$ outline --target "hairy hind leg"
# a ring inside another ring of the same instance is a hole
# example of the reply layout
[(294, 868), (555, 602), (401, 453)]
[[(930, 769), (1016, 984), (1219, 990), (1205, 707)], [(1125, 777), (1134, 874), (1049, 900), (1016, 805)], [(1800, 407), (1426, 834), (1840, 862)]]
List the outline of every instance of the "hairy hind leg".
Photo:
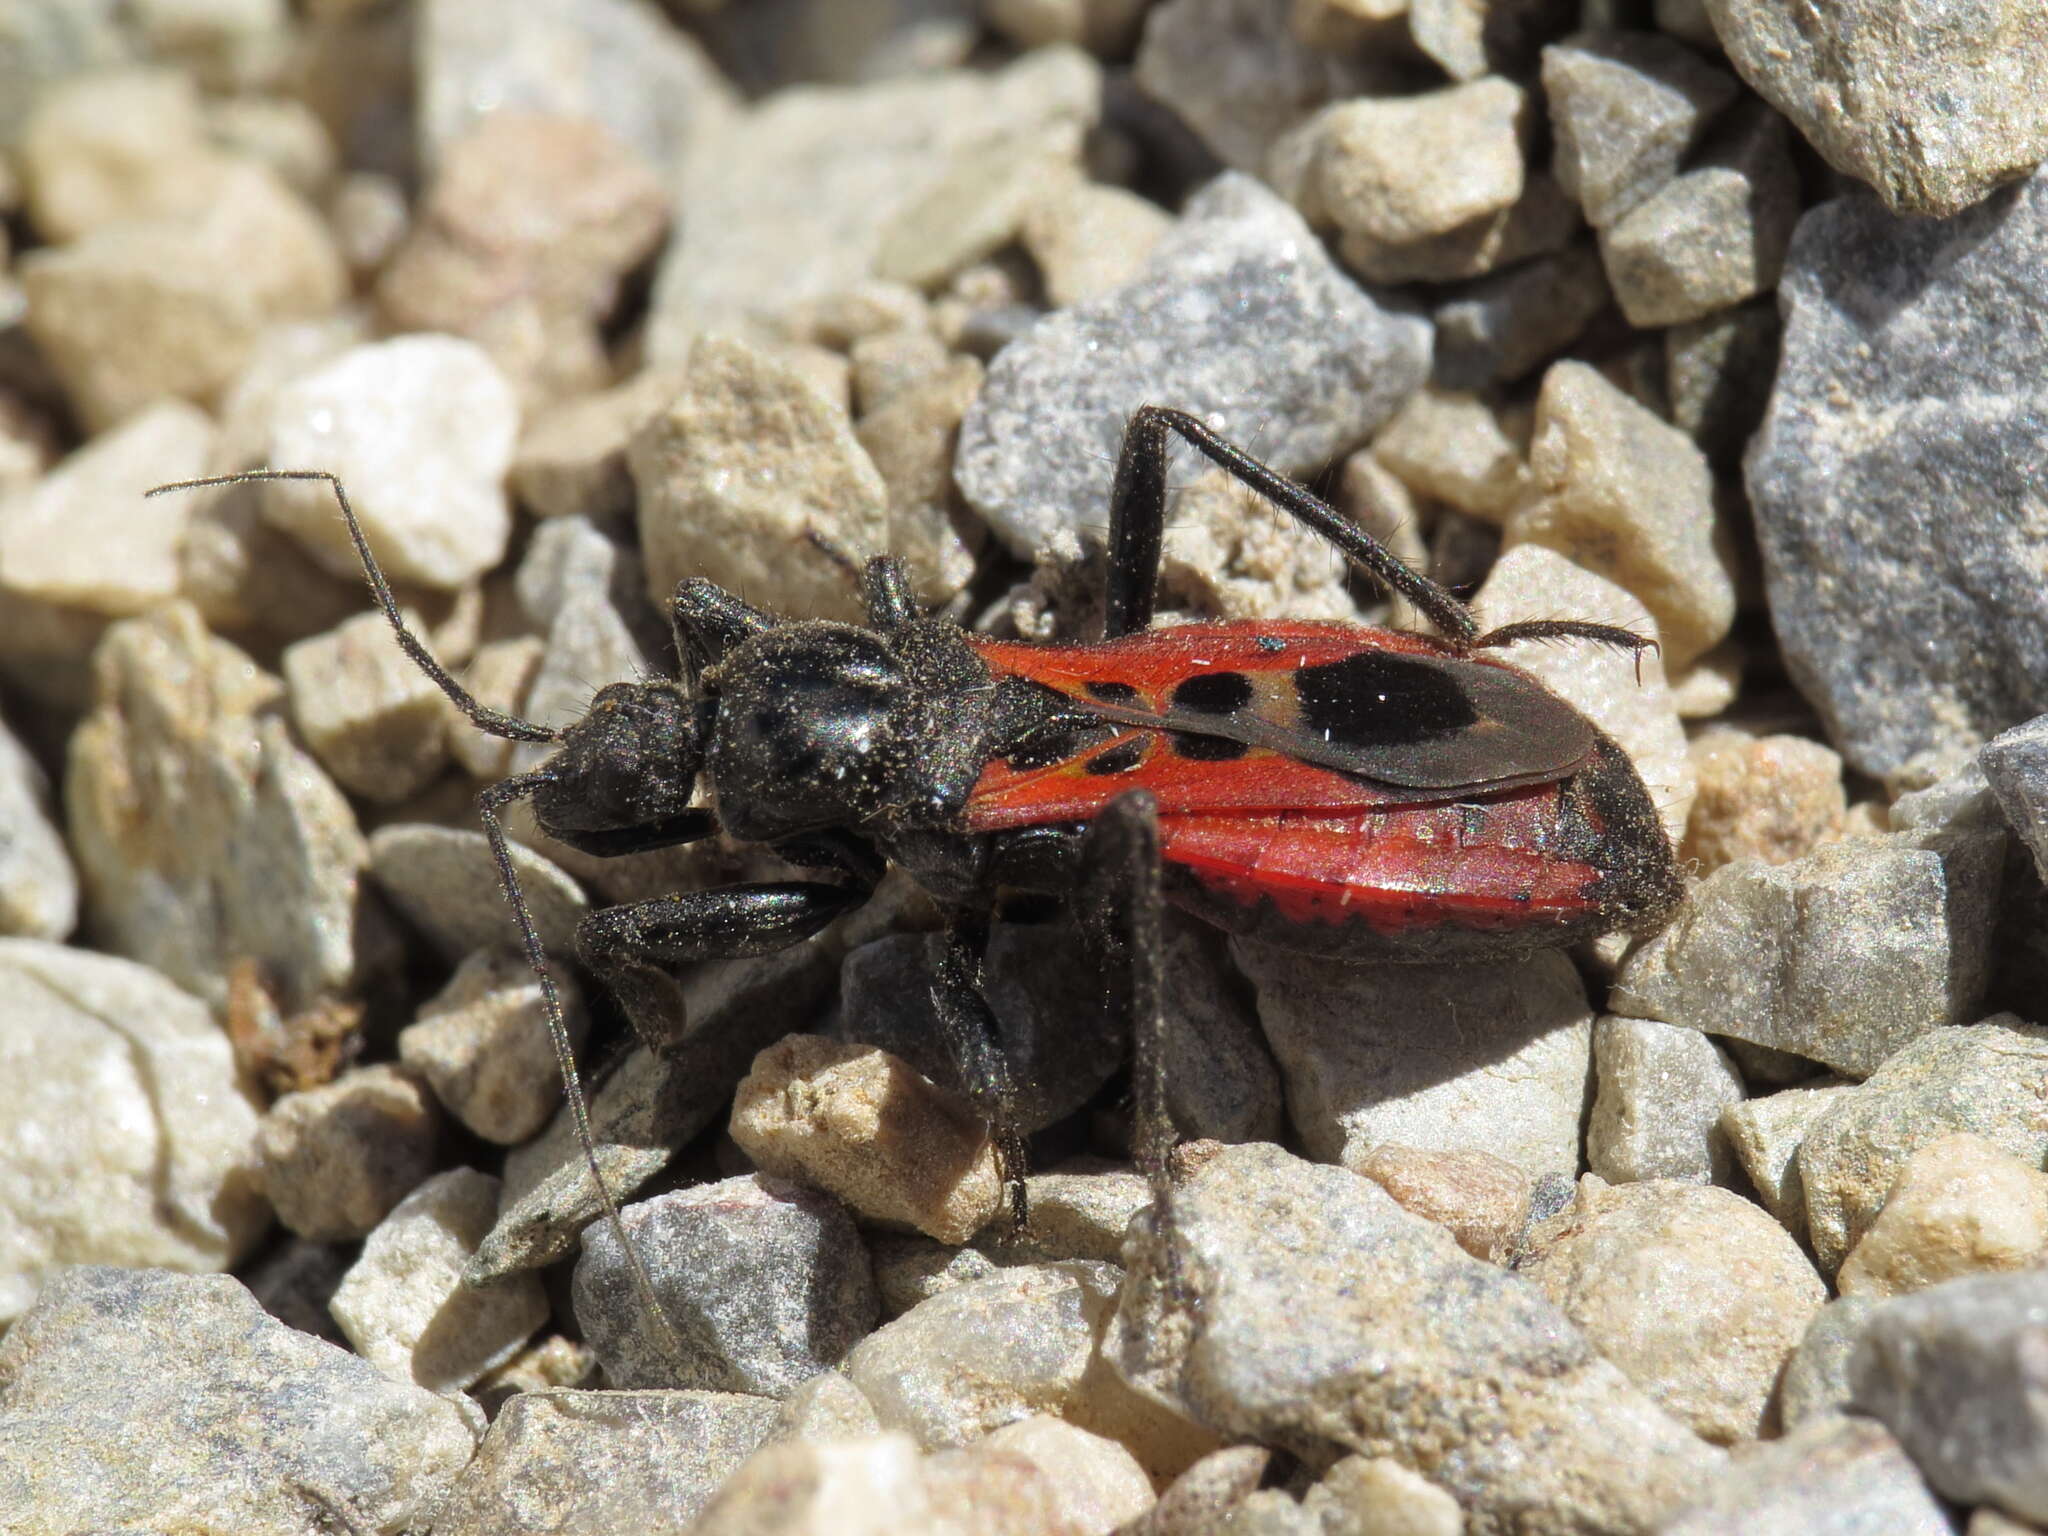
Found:
[(1228, 442), (1193, 415), (1174, 409), (1146, 404), (1133, 413), (1124, 436), (1111, 498), (1106, 601), (1105, 638), (1113, 639), (1148, 627), (1154, 613), (1166, 511), (1166, 462), (1169, 432), (1179, 436), (1217, 465), (1325, 539), (1386, 588), (1408, 599), (1446, 638), (1463, 649), (1478, 639), (1479, 629), (1468, 608), (1447, 589), (1406, 565), (1382, 544), (1312, 492)]

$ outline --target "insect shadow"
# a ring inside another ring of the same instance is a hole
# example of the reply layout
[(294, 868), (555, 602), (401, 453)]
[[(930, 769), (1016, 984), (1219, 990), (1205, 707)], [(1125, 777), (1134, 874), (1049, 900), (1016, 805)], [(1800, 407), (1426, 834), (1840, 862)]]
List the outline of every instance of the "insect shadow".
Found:
[[(557, 731), (475, 700), (407, 628), (340, 480), (323, 470), (261, 469), (157, 489), (288, 479), (324, 482), (333, 491), (374, 597), (406, 654), (480, 731), (557, 748), (542, 764), (485, 788), (478, 812), (544, 1006), (583, 1157), (651, 1317), (675, 1339), (602, 1172), (557, 993), (511, 862), (502, 813), (524, 798), (545, 833), (586, 854), (608, 858), (725, 835), (770, 849), (809, 877), (666, 895), (591, 912), (576, 929), (575, 950), (657, 1055), (683, 1035), (681, 968), (703, 960), (769, 955), (805, 940), (865, 901), (893, 862), (937, 901), (945, 919), (929, 984), (933, 1018), (993, 1141), (1014, 1224), (1027, 1221), (1015, 1088), (982, 987), (990, 912), (1003, 892), (1035, 892), (1068, 902), (1109, 1009), (1133, 1041), (1134, 1159), (1153, 1187), (1155, 1228), (1171, 1233), (1173, 1126), (1167, 1109), (1161, 1013), (1162, 907), (1169, 901), (1217, 927), (1303, 953), (1363, 962), (1496, 959), (1660, 921), (1680, 894), (1670, 842), (1628, 756), (1575, 708), (1489, 652), (1524, 639), (1582, 640), (1641, 652), (1655, 642), (1608, 624), (1541, 618), (1483, 631), (1466, 606), (1317, 497), (1179, 410), (1146, 405), (1128, 422), (1111, 492), (1102, 641), (1076, 644), (994, 640), (920, 613), (901, 562), (877, 555), (859, 568), (865, 624), (780, 618), (700, 578), (682, 581), (669, 605), (680, 675), (602, 687), (578, 722)], [(1309, 528), (1432, 623), (1436, 635), (1347, 624), (1251, 620), (1152, 628), (1166, 509), (1170, 433)]]

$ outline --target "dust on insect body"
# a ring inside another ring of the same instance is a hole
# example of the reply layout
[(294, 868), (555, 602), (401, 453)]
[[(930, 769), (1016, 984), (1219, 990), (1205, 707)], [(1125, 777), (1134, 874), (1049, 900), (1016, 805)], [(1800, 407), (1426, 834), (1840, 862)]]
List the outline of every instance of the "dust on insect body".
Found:
[[(259, 471), (231, 478), (320, 478), (332, 485), (375, 597), (407, 653), (481, 731), (557, 747), (541, 765), (484, 790), (479, 809), (528, 958), (540, 977), (572, 1115), (606, 1220), (618, 1225), (532, 917), (520, 897), (500, 816), (525, 798), (544, 832), (587, 854), (612, 857), (724, 835), (770, 848), (807, 877), (677, 894), (591, 912), (575, 931), (577, 960), (608, 986), (638, 1034), (656, 1048), (683, 1031), (677, 969), (701, 960), (762, 955), (800, 943), (864, 901), (893, 864), (933, 896), (944, 917), (930, 998), (965, 1087), (986, 1122), (1021, 1225), (1024, 1162), (1013, 1088), (980, 981), (992, 907), (1010, 891), (1064, 898), (1133, 1045), (1134, 1155), (1154, 1189), (1154, 1224), (1171, 1235), (1170, 1147), (1160, 1023), (1161, 904), (1172, 903), (1220, 928), (1306, 953), (1360, 962), (1489, 959), (1658, 923), (1679, 898), (1671, 847), (1648, 793), (1627, 756), (1580, 712), (1490, 652), (1525, 638), (1576, 640), (1640, 651), (1654, 643), (1621, 628), (1568, 620), (1533, 620), (1483, 632), (1466, 607), (1322, 501), (1177, 410), (1145, 406), (1129, 422), (1111, 495), (1103, 639), (1089, 644), (998, 640), (922, 614), (900, 561), (880, 555), (859, 568), (865, 624), (781, 618), (699, 578), (681, 582), (670, 604), (680, 675), (605, 687), (579, 722), (559, 732), (479, 705), (408, 632), (338, 481), (318, 471)], [(1314, 531), (1429, 620), (1436, 633), (1276, 620), (1153, 627), (1171, 433)], [(663, 1333), (674, 1339), (639, 1259), (619, 1233), (637, 1288)]]

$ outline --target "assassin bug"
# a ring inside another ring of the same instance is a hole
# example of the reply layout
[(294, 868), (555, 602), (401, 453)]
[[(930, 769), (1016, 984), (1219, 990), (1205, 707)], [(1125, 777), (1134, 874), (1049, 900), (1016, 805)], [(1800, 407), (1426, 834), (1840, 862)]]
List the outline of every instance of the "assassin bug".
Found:
[[(1581, 713), (1488, 651), (1528, 638), (1579, 639), (1637, 650), (1654, 644), (1622, 628), (1561, 619), (1514, 623), (1486, 633), (1451, 592), (1411, 569), (1313, 493), (1255, 460), (1185, 412), (1147, 405), (1128, 423), (1111, 495), (1103, 640), (1087, 645), (994, 640), (919, 613), (901, 563), (879, 555), (860, 568), (866, 625), (778, 618), (701, 578), (681, 582), (670, 606), (682, 676), (604, 687), (580, 721), (560, 732), (480, 706), (410, 635), (338, 482), (321, 471), (259, 471), (224, 478), (323, 478), (335, 491), (376, 599), (406, 651), (479, 729), (514, 740), (560, 743), (550, 760), (483, 791), (479, 810), (550, 1012), (570, 1102), (607, 1216), (618, 1216), (596, 1164), (576, 1075), (531, 919), (517, 893), (499, 813), (525, 796), (546, 833), (601, 857), (681, 844), (724, 832), (829, 877), (677, 894), (595, 911), (577, 929), (576, 951), (653, 1047), (676, 1033), (674, 967), (712, 958), (762, 955), (802, 941), (866, 899), (890, 861), (905, 867), (948, 914), (931, 990), (947, 1042), (992, 1133), (1020, 1223), (1023, 1161), (1007, 1070), (979, 983), (989, 910), (1004, 889), (1068, 897), (1134, 1042), (1137, 1160), (1165, 1203), (1170, 1142), (1159, 1034), (1160, 908), (1169, 901), (1224, 929), (1314, 954), (1371, 962), (1493, 958), (1657, 923), (1680, 896), (1671, 848), (1648, 792), (1626, 755)], [(1170, 432), (1307, 526), (1432, 621), (1436, 635), (1332, 623), (1240, 621), (1151, 629), (1165, 517)]]

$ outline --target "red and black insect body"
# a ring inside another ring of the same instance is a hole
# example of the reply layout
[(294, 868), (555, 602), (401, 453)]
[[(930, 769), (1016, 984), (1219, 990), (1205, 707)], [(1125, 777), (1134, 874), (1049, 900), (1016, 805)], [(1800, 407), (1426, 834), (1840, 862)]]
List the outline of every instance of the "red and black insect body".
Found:
[(1670, 859), (1649, 798), (1625, 755), (1576, 711), (1522, 672), (1419, 634), (1329, 623), (1234, 622), (1155, 630), (1092, 646), (974, 642), (993, 675), (1053, 690), (1082, 718), (1068, 739), (990, 762), (966, 807), (970, 832), (1083, 822), (1119, 793), (1141, 788), (1154, 796), (1169, 898), (1220, 927), (1319, 955), (1388, 960), (1466, 959), (1574, 942), (1661, 912), (1673, 891)]
[[(1146, 406), (1129, 423), (1112, 494), (1102, 642), (1035, 645), (990, 639), (919, 613), (900, 562), (880, 555), (862, 568), (865, 625), (780, 618), (704, 580), (683, 581), (670, 604), (681, 676), (605, 687), (578, 723), (560, 732), (479, 706), (407, 630), (338, 484), (334, 485), (375, 595), (407, 652), (480, 729), (507, 738), (560, 743), (543, 765), (484, 790), (479, 811), (550, 1008), (570, 1099), (596, 1177), (580, 1095), (531, 918), (518, 896), (499, 814), (525, 796), (546, 833), (594, 856), (620, 855), (724, 834), (767, 846), (814, 878), (680, 893), (591, 912), (576, 930), (576, 952), (656, 1049), (684, 1031), (675, 969), (703, 960), (765, 954), (807, 939), (866, 898), (891, 862), (912, 874), (947, 912), (931, 996), (961, 1077), (990, 1125), (1020, 1221), (1023, 1161), (1007, 1068), (979, 981), (990, 912), (1004, 891), (1065, 897), (1134, 1042), (1137, 1158), (1166, 1206), (1169, 1147), (1159, 1023), (1161, 903), (1170, 899), (1221, 927), (1312, 953), (1365, 961), (1483, 959), (1656, 923), (1680, 895), (1670, 845), (1640, 777), (1614, 742), (1534, 679), (1483, 653), (1523, 638), (1573, 638), (1639, 649), (1652, 642), (1608, 625), (1537, 620), (1482, 633), (1466, 607), (1313, 495), (1178, 411)], [(1169, 431), (1308, 526), (1430, 619), (1438, 636), (1333, 624), (1240, 622), (1151, 630), (1165, 512)]]

